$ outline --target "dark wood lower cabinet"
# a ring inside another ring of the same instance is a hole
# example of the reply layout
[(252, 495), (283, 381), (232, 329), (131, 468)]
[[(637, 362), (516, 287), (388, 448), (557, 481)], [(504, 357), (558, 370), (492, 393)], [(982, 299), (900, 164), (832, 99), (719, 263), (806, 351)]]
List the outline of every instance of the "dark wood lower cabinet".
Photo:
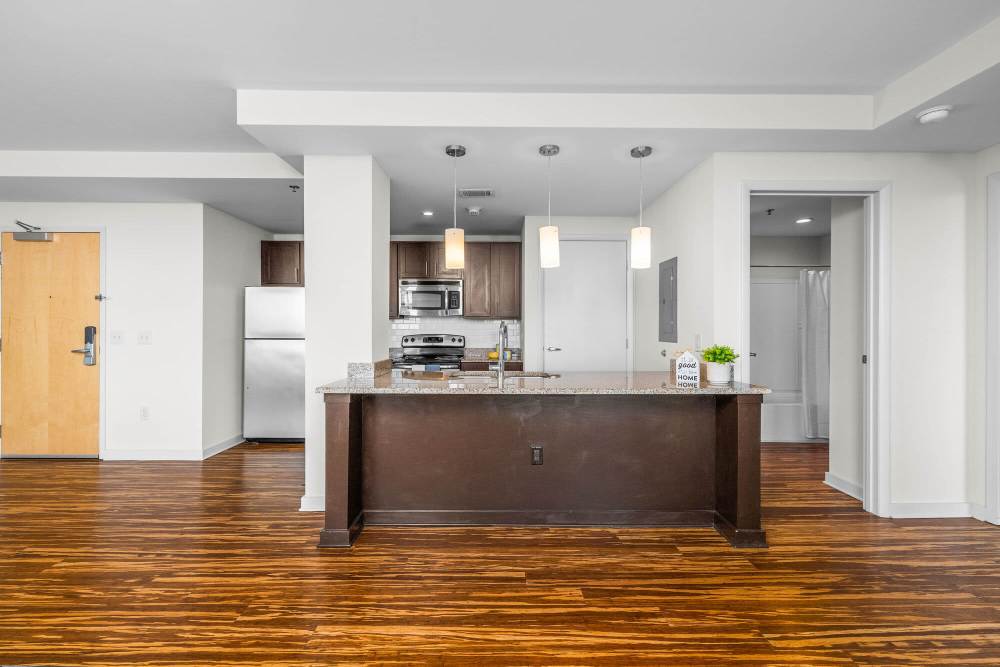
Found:
[(735, 547), (766, 547), (760, 519), (760, 395), (361, 395), (327, 394), (326, 399), (326, 516), (319, 546), (350, 546), (365, 524), (422, 525), (513, 524), (647, 526), (713, 526)]
[[(461, 371), (488, 371), (496, 367), (498, 361), (461, 361)], [(509, 371), (523, 371), (523, 361), (507, 361), (504, 368)]]

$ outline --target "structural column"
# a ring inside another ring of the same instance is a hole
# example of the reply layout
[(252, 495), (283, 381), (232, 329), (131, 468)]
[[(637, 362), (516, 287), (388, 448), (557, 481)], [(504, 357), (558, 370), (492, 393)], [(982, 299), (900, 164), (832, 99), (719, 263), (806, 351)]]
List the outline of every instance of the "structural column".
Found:
[(306, 156), (304, 162), (304, 262), (306, 269), (306, 423), (305, 494), (302, 499), (302, 510), (324, 510), (324, 449), (325, 437), (323, 396), (314, 392), (317, 386), (346, 377), (348, 362), (375, 362), (388, 357), (389, 335), (388, 317), (389, 179), (372, 156)]

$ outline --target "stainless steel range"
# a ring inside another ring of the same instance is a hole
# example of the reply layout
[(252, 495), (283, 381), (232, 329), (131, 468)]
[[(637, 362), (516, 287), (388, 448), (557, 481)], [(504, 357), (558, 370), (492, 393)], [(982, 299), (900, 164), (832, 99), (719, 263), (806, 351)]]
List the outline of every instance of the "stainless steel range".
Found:
[(404, 336), (401, 341), (402, 356), (393, 359), (393, 368), (413, 370), (444, 370), (459, 369), (464, 356), (465, 344), (465, 336), (449, 334), (424, 334), (420, 335)]

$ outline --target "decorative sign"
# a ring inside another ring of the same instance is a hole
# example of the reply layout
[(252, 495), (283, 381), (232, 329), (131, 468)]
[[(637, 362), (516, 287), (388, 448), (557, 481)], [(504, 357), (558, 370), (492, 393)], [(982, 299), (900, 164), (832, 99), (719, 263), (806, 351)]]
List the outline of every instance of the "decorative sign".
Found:
[(686, 351), (675, 360), (675, 372), (676, 386), (681, 387), (698, 388), (700, 385), (700, 363), (698, 358), (689, 351)]

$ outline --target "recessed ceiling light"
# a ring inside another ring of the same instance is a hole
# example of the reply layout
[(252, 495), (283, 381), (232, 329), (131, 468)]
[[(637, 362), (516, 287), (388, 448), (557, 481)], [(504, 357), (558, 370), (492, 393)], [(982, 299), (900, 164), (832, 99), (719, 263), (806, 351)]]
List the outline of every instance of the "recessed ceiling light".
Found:
[(422, 215), (426, 217), (430, 217), (434, 215), (434, 211), (426, 210), (422, 212)]
[(941, 105), (926, 109), (918, 113), (916, 117), (921, 124), (940, 122), (948, 117), (953, 108), (951, 105)]
[(806, 224), (812, 222), (814, 219), (810, 217), (802, 217), (804, 218), (799, 218), (795, 220), (796, 224)]

